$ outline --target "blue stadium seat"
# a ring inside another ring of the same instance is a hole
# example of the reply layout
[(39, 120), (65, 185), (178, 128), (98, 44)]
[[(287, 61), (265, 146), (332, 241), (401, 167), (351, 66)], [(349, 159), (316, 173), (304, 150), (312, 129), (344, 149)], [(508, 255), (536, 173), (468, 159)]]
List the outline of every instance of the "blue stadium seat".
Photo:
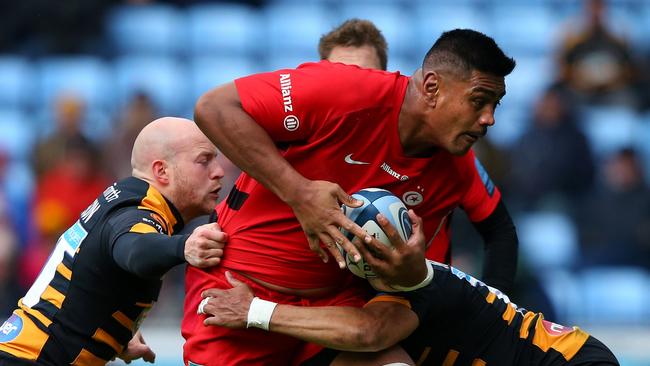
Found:
[(261, 66), (264, 71), (272, 71), (282, 69), (291, 68), (295, 68), (301, 64), (308, 62), (318, 62), (319, 58), (316, 53), (308, 52), (303, 53), (299, 52), (295, 52), (284, 55), (277, 55), (273, 57), (268, 58), (266, 66)]
[(340, 11), (340, 16), (338, 24), (351, 18), (358, 18), (372, 21), (380, 30), (384, 36), (388, 44), (389, 52), (389, 59), (394, 56), (402, 57), (411, 56), (412, 51), (412, 41), (414, 38), (413, 28), (404, 24), (405, 20), (411, 17), (400, 4), (393, 2), (385, 2), (381, 3), (371, 2), (343, 2)]
[(34, 78), (33, 67), (31, 63), (22, 57), (16, 56), (4, 56), (0, 58), (0, 107), (23, 108), (28, 106), (34, 103), (33, 96), (33, 88), (35, 83)]
[(530, 109), (529, 109), (514, 101), (509, 99), (510, 93), (508, 90), (508, 94), (497, 109), (495, 113), (495, 125), (488, 129), (487, 138), (496, 145), (506, 149), (512, 147), (524, 133), (529, 126), (530, 118)]
[(261, 71), (259, 66), (251, 59), (246, 57), (224, 57), (212, 58), (205, 57), (193, 59), (190, 65), (190, 94), (193, 100), (196, 100), (205, 92), (219, 85), (232, 81), (237, 78)]
[(112, 105), (113, 77), (107, 64), (95, 57), (77, 56), (79, 57), (55, 57), (42, 59), (38, 64), (40, 83), (40, 94), (38, 98), (39, 105), (42, 109), (51, 110), (56, 97), (62, 94), (70, 94), (75, 95), (83, 99), (89, 109), (107, 109)]
[(234, 4), (202, 4), (189, 7), (187, 15), (187, 25), (189, 36), (189, 51), (192, 56), (212, 56), (216, 55), (233, 56), (263, 54), (265, 50), (260, 38), (260, 15), (249, 6)]
[(579, 279), (576, 274), (567, 270), (550, 268), (543, 271), (535, 272), (539, 278), (542, 286), (546, 292), (553, 306), (557, 318), (548, 320), (565, 324), (573, 324), (576, 318), (581, 316), (582, 295), (579, 287)]
[(650, 145), (647, 140), (648, 136), (650, 136), (650, 112), (646, 112), (640, 119), (639, 127), (634, 139), (634, 146), (641, 157), (644, 171), (647, 182), (650, 182)]
[(627, 325), (649, 324), (650, 311), (648, 307), (650, 303), (650, 275), (646, 270), (636, 267), (592, 267), (583, 271), (580, 277), (580, 287), (583, 294), (583, 305), (585, 321), (591, 323)]
[(330, 17), (328, 9), (319, 4), (301, 4), (292, 5), (282, 4), (269, 5), (265, 9), (264, 14), (267, 27), (265, 32), (267, 39), (270, 64), (276, 63), (272, 59), (288, 57), (302, 57), (301, 61), (318, 60), (317, 44), (321, 36), (331, 30), (336, 24)]
[(558, 43), (558, 38), (561, 28), (547, 4), (539, 4), (496, 2), (491, 7), (491, 14), (493, 29), (493, 37), (506, 53), (513, 55), (529, 54), (537, 56), (551, 54)]
[(8, 153), (10, 158), (16, 160), (26, 160), (29, 158), (36, 136), (32, 127), (32, 122), (28, 119), (26, 114), (17, 109), (0, 109), (0, 142), (0, 149)]
[(413, 57), (407, 57), (389, 56), (387, 70), (392, 72), (393, 71), (400, 71), (401, 75), (411, 76), (415, 70), (421, 67), (421, 61), (417, 60)]
[(124, 107), (135, 92), (142, 91), (150, 95), (162, 114), (174, 114), (187, 109), (194, 101), (190, 100), (187, 91), (189, 81), (185, 76), (185, 69), (175, 59), (160, 57), (124, 57), (115, 61), (116, 95), (120, 106)]
[(443, 3), (431, 1), (423, 1), (418, 3), (414, 10), (414, 14), (416, 34), (414, 38), (415, 42), (409, 42), (410, 45), (415, 48), (415, 54), (421, 60), (426, 53), (443, 32), (458, 28), (470, 28), (491, 35), (490, 23), (485, 21), (485, 16), (479, 13), (475, 5), (467, 2), (449, 2)]
[(536, 269), (544, 269), (553, 268), (557, 269), (568, 268), (572, 266), (578, 253), (577, 231), (574, 222), (564, 213), (547, 211), (523, 214), (517, 218), (516, 222), (520, 244), (521, 255)]
[(169, 55), (179, 51), (184, 47), (186, 36), (185, 31), (184, 18), (179, 11), (173, 7), (164, 5), (126, 5), (115, 7), (107, 19), (107, 27), (108, 35), (118, 54), (138, 54)]
[(544, 91), (553, 81), (555, 77), (554, 60), (544, 57), (529, 57), (524, 56), (516, 58), (516, 66), (512, 73), (506, 77), (506, 90), (507, 94), (504, 99), (509, 103), (516, 103), (529, 110), (532, 104), (541, 96)]
[(599, 158), (603, 158), (615, 151), (622, 148), (633, 146), (641, 128), (640, 117), (633, 110), (623, 107), (591, 107), (585, 110), (584, 119), (580, 126), (590, 143), (595, 156)]

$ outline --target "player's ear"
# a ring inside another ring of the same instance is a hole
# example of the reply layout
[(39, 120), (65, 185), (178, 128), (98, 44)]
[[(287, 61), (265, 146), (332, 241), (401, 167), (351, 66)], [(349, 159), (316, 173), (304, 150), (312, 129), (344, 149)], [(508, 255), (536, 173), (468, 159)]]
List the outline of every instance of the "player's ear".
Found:
[(169, 176), (169, 167), (168, 163), (164, 160), (154, 160), (151, 165), (153, 178), (158, 182), (165, 185), (169, 184), (170, 177)]
[(427, 105), (432, 108), (435, 108), (438, 99), (440, 83), (440, 74), (434, 71), (427, 71), (423, 76), (422, 85), (422, 89), (423, 95)]

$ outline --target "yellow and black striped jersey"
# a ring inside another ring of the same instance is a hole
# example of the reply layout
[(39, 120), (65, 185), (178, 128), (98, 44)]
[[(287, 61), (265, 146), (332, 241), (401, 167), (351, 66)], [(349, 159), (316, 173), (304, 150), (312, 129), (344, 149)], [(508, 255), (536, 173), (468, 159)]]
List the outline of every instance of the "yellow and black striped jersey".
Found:
[[(168, 254), (166, 269), (183, 261), (178, 252), (184, 245), (185, 236), (170, 236), (184, 225), (180, 215), (168, 200), (146, 182), (136, 178), (127, 178), (108, 187), (80, 216), (78, 221), (62, 234), (37, 279), (24, 297), (18, 301), (18, 307), (0, 329), (0, 358), (14, 357), (41, 365), (104, 365), (122, 351), (146, 314), (157, 299), (161, 283), (159, 272), (153, 271), (146, 277), (132, 269), (128, 261), (119, 259), (133, 257), (131, 250), (150, 250), (152, 243)], [(160, 256), (155, 250), (149, 256)]]
[(581, 353), (581, 358), (588, 357), (614, 365), (617, 360), (604, 345), (577, 327), (567, 327), (545, 320), (543, 314), (528, 311), (511, 302), (506, 295), (458, 269), (445, 264), (429, 261), (434, 269), (433, 281), (427, 286), (414, 292), (395, 294), (380, 294), (371, 301), (395, 301), (402, 302), (407, 299), (411, 308), (418, 316), (420, 323), (416, 331), (401, 344), (418, 365), (469, 366), (505, 366), (509, 365), (542, 366), (567, 365), (583, 348), (586, 342), (599, 349), (588, 356)]

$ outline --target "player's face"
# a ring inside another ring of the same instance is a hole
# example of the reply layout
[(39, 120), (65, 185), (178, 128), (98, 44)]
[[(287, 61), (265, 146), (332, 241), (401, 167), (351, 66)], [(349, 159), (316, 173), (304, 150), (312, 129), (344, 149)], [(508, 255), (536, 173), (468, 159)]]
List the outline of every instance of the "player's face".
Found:
[(337, 46), (332, 49), (327, 59), (328, 61), (360, 66), (360, 67), (380, 70), (382, 69), (378, 54), (374, 47), (368, 45), (364, 45), (360, 47), (348, 46)]
[(438, 147), (442, 148), (455, 155), (464, 155), (476, 141), (487, 133), (487, 128), (495, 124), (494, 112), (500, 100), (505, 94), (505, 85), (504, 78), (476, 71), (473, 71), (468, 79), (463, 80), (447, 77), (441, 85), (436, 107), (434, 111), (436, 123), (432, 127), (435, 131)]
[(224, 175), (224, 171), (217, 159), (217, 148), (205, 138), (196, 141), (186, 149), (179, 151), (171, 163), (173, 167), (172, 177), (176, 198), (174, 202), (179, 211), (187, 217), (194, 217), (212, 212), (218, 199), (221, 186), (220, 180)]

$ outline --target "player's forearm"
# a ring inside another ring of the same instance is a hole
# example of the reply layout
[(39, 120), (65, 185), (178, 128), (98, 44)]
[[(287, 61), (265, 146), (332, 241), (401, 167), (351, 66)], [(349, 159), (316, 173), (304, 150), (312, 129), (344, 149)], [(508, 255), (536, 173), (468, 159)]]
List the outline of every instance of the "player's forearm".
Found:
[(114, 260), (121, 268), (127, 271), (143, 278), (159, 278), (169, 270), (179, 264), (184, 263), (185, 259), (183, 255), (184, 244), (187, 239), (187, 235), (169, 236), (163, 234), (151, 233), (142, 234), (136, 233), (126, 233), (118, 238), (113, 246), (112, 252)]
[(280, 154), (274, 142), (266, 131), (247, 114), (242, 107), (234, 83), (230, 83), (213, 90), (203, 95), (197, 103), (195, 111), (195, 122), (204, 133), (220, 150), (227, 157), (237, 166), (261, 183), (284, 201), (289, 201), (300, 186), (304, 185), (306, 179), (293, 168)]
[(368, 352), (380, 350), (388, 347), (397, 342), (389, 343), (391, 339), (383, 334), (379, 334), (376, 324), (380, 320), (369, 314), (362, 309), (349, 307), (303, 307), (283, 305), (278, 305), (275, 310), (271, 319), (270, 331), (288, 335), (306, 341), (322, 345), (328, 348), (351, 351), (364, 351)]
[(485, 243), (485, 249), (483, 273), (482, 279), (485, 283), (506, 293), (510, 291), (513, 285), (516, 272), (518, 251), (518, 240), (515, 227), (504, 203), (501, 200), (492, 214), (485, 220), (479, 223), (475, 224), (477, 229), (483, 238)]

